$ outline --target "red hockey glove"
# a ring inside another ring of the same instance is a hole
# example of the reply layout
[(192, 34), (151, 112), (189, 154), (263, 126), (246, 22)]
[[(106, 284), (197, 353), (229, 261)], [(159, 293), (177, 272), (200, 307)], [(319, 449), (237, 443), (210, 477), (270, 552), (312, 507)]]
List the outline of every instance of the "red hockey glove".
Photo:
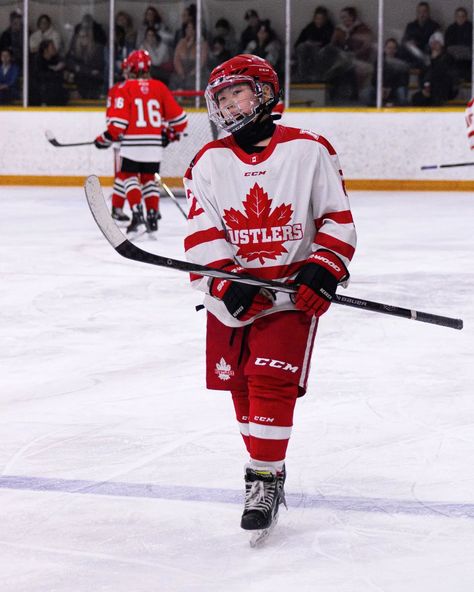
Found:
[[(260, 291), (258, 286), (217, 278), (213, 278), (210, 283), (210, 295), (219, 300), (223, 301), (228, 311), (233, 317), (243, 321), (250, 319), (259, 313), (272, 307), (272, 301)], [(221, 269), (237, 274), (245, 271), (245, 269), (232, 263), (225, 266)]]
[(95, 147), (99, 149), (105, 149), (109, 148), (112, 144), (112, 138), (109, 133), (106, 131), (98, 136), (97, 136), (94, 142)]
[(314, 316), (319, 317), (327, 311), (336, 292), (337, 284), (349, 277), (346, 267), (336, 255), (330, 251), (318, 250), (309, 257), (306, 263), (300, 270), (295, 279), (295, 283), (300, 284), (296, 294), (295, 303), (295, 307), (303, 311), (309, 316)]
[(170, 143), (177, 141), (179, 141), (181, 136), (180, 135), (173, 127), (168, 127), (163, 129), (162, 134), (162, 145), (163, 147), (167, 147)]

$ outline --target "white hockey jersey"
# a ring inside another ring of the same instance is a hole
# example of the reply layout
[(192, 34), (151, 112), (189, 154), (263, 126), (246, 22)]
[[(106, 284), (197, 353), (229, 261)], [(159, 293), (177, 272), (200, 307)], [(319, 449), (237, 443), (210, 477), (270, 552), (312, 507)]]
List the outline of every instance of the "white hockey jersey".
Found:
[[(188, 261), (218, 268), (230, 261), (237, 263), (249, 273), (260, 278), (284, 281), (295, 275), (313, 251), (320, 249), (332, 250), (348, 266), (356, 247), (356, 234), (339, 163), (335, 150), (326, 139), (311, 131), (278, 125), (269, 145), (260, 153), (249, 155), (238, 146), (232, 136), (209, 143), (197, 154), (185, 175), (184, 182), (189, 207), (188, 233), (184, 243)], [(209, 296), (209, 278), (192, 274), (191, 280), (194, 287), (207, 293), (204, 304), (220, 321), (229, 326), (241, 326), (247, 324), (232, 317), (223, 303)], [(273, 308), (261, 315), (295, 308), (289, 294), (278, 292)]]
[(467, 129), (467, 133), (469, 145), (471, 150), (474, 150), (474, 98), (468, 102), (465, 112), (465, 117)]

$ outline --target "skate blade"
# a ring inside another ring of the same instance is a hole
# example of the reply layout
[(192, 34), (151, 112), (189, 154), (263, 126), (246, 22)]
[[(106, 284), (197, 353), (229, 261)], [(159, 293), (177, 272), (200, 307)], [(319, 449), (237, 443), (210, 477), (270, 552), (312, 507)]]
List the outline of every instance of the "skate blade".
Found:
[(255, 548), (263, 545), (268, 538), (271, 533), (274, 529), (278, 521), (278, 514), (268, 528), (254, 531), (251, 536), (249, 543), (251, 548)]
[(129, 241), (133, 242), (142, 238), (148, 234), (147, 230), (145, 226), (144, 225), (142, 229), (140, 226), (137, 230), (130, 232), (126, 233), (126, 237)]
[(158, 232), (156, 231), (148, 231), (146, 234), (149, 240), (155, 241), (157, 240), (157, 236)]

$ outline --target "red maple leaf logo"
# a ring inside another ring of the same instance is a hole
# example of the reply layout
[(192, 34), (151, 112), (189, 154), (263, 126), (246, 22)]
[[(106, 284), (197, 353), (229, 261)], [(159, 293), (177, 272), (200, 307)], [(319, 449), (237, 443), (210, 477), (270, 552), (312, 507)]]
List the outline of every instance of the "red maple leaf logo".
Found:
[[(245, 242), (241, 240), (236, 241), (239, 246), (237, 254), (249, 261), (258, 259), (262, 265), (268, 259), (274, 260), (280, 255), (287, 252), (283, 244), (286, 241), (273, 238), (272, 228), (280, 228), (290, 222), (293, 211), (290, 205), (282, 204), (271, 211), (272, 200), (262, 188), (256, 182), (247, 195), (243, 203), (245, 214), (233, 208), (224, 211), (224, 219), (229, 229), (236, 231), (249, 230), (258, 230), (258, 232), (245, 233), (249, 238)], [(242, 234), (234, 233), (241, 238)]]

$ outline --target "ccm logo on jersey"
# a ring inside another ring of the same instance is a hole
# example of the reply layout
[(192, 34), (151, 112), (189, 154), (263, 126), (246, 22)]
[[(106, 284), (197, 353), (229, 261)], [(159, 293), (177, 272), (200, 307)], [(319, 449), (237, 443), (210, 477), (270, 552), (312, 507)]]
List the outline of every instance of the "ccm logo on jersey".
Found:
[(264, 175), (266, 174), (266, 171), (249, 171), (244, 173), (244, 176), (252, 176), (252, 177)]
[(297, 372), (299, 368), (298, 366), (293, 366), (289, 363), (283, 361), (266, 358), (257, 357), (255, 361), (255, 365), (260, 366), (267, 366), (284, 370), (285, 371), (289, 371), (293, 373)]

